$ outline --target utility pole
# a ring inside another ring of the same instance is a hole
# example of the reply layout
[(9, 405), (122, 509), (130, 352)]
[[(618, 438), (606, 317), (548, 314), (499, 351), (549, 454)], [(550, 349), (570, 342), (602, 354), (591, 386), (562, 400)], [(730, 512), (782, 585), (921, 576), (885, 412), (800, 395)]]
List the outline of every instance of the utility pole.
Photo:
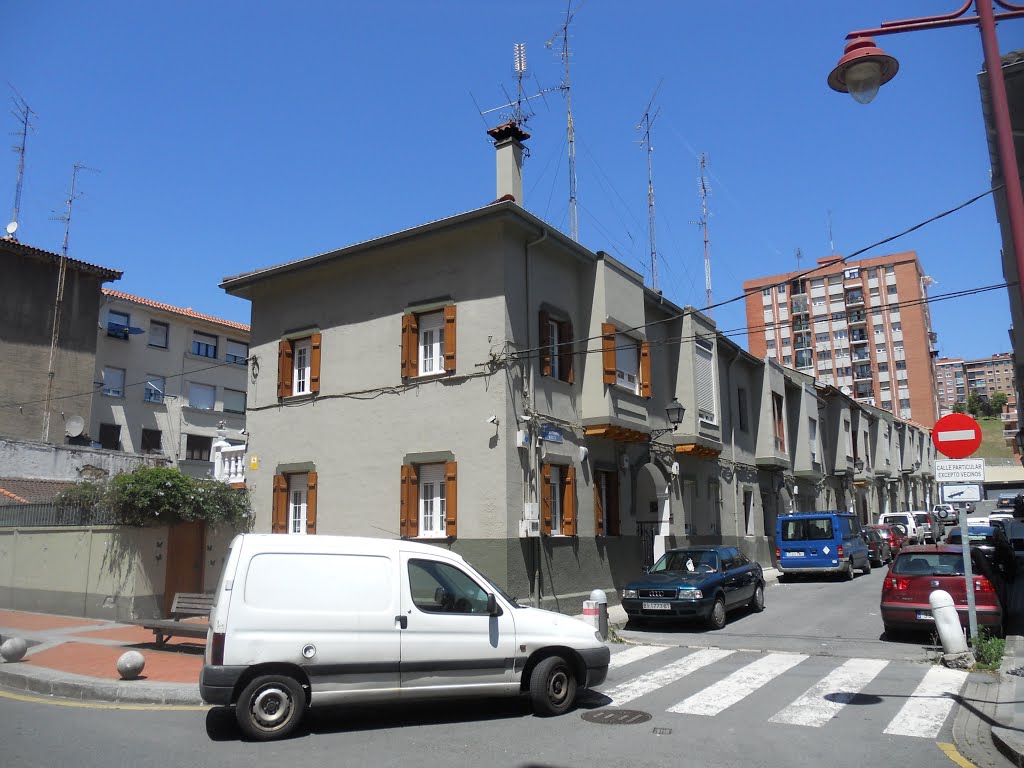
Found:
[(648, 195), (651, 285), (652, 289), (657, 290), (656, 244), (655, 227), (655, 202), (652, 169), (652, 155), (653, 149), (650, 139), (650, 130), (653, 123), (660, 112), (660, 107), (652, 116), (651, 109), (657, 92), (660, 88), (660, 81), (650, 100), (640, 121), (635, 129), (642, 132), (642, 137), (639, 142), (642, 148), (646, 145), (648, 174)]

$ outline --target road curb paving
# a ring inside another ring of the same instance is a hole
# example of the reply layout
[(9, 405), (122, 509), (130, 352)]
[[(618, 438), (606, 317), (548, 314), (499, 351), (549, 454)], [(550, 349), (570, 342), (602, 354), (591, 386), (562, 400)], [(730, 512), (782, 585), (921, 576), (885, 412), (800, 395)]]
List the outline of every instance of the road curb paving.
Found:
[(21, 663), (0, 663), (0, 685), (16, 690), (80, 701), (92, 701), (132, 704), (181, 705), (203, 705), (197, 685), (140, 681), (109, 681)]

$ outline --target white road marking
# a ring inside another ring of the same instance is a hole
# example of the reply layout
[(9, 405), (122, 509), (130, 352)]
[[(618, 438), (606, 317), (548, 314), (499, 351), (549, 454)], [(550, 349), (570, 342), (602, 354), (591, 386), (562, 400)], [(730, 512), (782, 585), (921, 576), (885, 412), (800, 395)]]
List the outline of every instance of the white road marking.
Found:
[(832, 720), (853, 697), (877, 676), (889, 662), (884, 660), (854, 658), (846, 662), (809, 689), (804, 694), (771, 718), (768, 722), (814, 727), (819, 727)]
[(718, 649), (702, 649), (659, 669), (623, 683), (608, 691), (601, 692), (611, 699), (612, 706), (624, 704), (684, 677), (699, 669), (734, 653), (734, 651)]
[(955, 701), (953, 697), (960, 690), (968, 675), (966, 671), (950, 669), (944, 667), (936, 666), (931, 668), (903, 706), (883, 732), (887, 734), (920, 737), (933, 739), (937, 737)]
[(668, 712), (713, 716), (718, 714), (760, 688), (773, 679), (805, 660), (808, 656), (800, 654), (776, 653), (765, 656), (742, 668), (720, 681), (691, 696), (682, 702), (669, 708)]
[(635, 646), (612, 655), (609, 664), (609, 669), (614, 669), (650, 656), (663, 651), (668, 650), (669, 646)]

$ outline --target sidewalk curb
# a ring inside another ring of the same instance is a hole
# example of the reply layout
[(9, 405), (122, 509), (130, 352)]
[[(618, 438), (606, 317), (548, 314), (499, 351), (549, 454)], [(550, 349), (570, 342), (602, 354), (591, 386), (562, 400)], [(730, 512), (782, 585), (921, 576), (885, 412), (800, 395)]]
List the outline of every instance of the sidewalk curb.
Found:
[(79, 701), (96, 701), (116, 703), (178, 705), (204, 705), (199, 693), (197, 684), (167, 683), (141, 681), (109, 681), (20, 663), (2, 663), (0, 667), (0, 685), (13, 689)]

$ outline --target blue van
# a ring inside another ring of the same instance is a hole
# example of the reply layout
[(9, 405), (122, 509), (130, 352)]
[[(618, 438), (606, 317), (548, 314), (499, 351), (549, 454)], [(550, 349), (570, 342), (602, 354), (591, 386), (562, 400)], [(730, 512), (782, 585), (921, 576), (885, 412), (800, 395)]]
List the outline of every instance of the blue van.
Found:
[(868, 548), (861, 535), (861, 524), (853, 513), (836, 511), (824, 511), (781, 516), (777, 519), (776, 542), (776, 558), (781, 574), (798, 574), (839, 573), (846, 579), (854, 579), (854, 570), (860, 569), (864, 574), (870, 573), (871, 567)]

